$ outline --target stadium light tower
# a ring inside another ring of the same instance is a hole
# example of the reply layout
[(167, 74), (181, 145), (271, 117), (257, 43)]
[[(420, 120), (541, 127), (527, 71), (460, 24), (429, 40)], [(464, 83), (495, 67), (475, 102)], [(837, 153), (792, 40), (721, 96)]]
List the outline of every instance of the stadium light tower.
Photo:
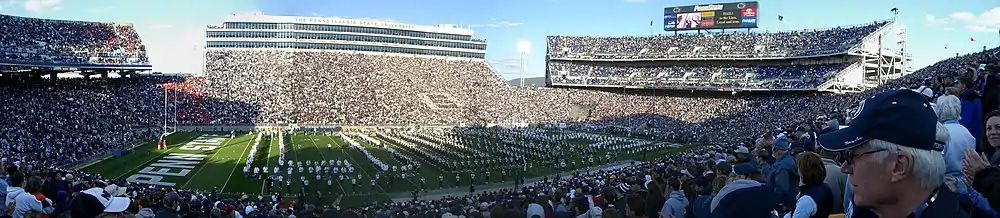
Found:
[(524, 56), (529, 53), (531, 49), (531, 45), (530, 41), (526, 40), (519, 40), (517, 43), (517, 47), (518, 51), (520, 54), (520, 86), (524, 88)]

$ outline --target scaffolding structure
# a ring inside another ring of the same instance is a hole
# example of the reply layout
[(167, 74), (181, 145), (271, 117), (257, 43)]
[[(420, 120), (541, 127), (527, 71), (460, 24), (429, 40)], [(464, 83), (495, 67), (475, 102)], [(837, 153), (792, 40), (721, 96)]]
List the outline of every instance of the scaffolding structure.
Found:
[[(913, 72), (910, 63), (913, 57), (906, 52), (906, 28), (901, 28), (897, 31), (893, 31), (897, 26), (894, 18), (873, 33), (864, 37), (859, 45), (849, 50), (847, 54), (849, 59), (858, 60), (840, 72), (828, 82), (820, 86), (819, 90), (841, 93), (859, 92), (873, 88)], [(888, 43), (898, 44), (898, 46), (892, 46)], [(892, 36), (899, 40), (892, 41)]]

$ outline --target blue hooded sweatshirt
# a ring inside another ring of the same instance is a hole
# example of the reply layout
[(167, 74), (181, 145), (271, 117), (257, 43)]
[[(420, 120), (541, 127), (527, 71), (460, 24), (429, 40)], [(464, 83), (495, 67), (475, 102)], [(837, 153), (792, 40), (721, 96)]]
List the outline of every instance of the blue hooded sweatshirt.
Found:
[(671, 215), (676, 218), (684, 218), (685, 210), (689, 203), (685, 196), (683, 192), (675, 190), (670, 193), (667, 200), (662, 206), (661, 213)]
[(983, 133), (983, 121), (982, 119), (984, 114), (982, 108), (980, 97), (974, 90), (967, 90), (958, 96), (961, 100), (961, 120), (958, 122), (967, 129), (975, 138), (978, 143)]
[(776, 217), (772, 212), (776, 205), (776, 201), (775, 196), (771, 190), (763, 184), (759, 182), (751, 180), (736, 180), (727, 185), (711, 200), (710, 213), (712, 218), (729, 218), (733, 217), (750, 218), (769, 218)]

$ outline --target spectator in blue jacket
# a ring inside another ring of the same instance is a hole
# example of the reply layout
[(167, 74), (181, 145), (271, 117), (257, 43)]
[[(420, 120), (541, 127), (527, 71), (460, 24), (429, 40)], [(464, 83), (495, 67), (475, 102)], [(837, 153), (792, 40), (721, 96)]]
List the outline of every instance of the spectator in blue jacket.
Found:
[(983, 123), (982, 119), (984, 115), (979, 94), (972, 88), (975, 84), (971, 77), (966, 76), (958, 77), (958, 82), (956, 83), (956, 87), (959, 93), (958, 97), (961, 101), (961, 118), (959, 121), (961, 125), (966, 127), (966, 128), (975, 138), (978, 143), (983, 133), (982, 124)]
[(773, 154), (776, 159), (767, 178), (767, 185), (774, 193), (777, 197), (779, 208), (777, 208), (779, 212), (786, 212), (791, 211), (794, 207), (798, 193), (799, 174), (794, 159), (789, 150), (790, 146), (788, 139), (784, 136), (780, 136), (774, 140), (772, 148)]
[(961, 114), (963, 109), (961, 100), (957, 97), (952, 95), (945, 95), (937, 99), (938, 104), (937, 111), (939, 120), (947, 130), (946, 143), (944, 154), (946, 165), (945, 177), (951, 177), (957, 179), (959, 189), (958, 192), (963, 192), (967, 184), (963, 181), (962, 166), (966, 150), (976, 150), (976, 139), (965, 126), (960, 123), (959, 119), (962, 119)]
[[(0, 205), (6, 205), (6, 201), (5, 200), (7, 196), (8, 182), (9, 177), (7, 175), (6, 169), (2, 169), (6, 167), (0, 167)], [(4, 207), (0, 206), (0, 214), (6, 214), (6, 207)]]
[(677, 218), (684, 218), (684, 215), (686, 212), (685, 208), (689, 205), (689, 202), (685, 196), (683, 190), (681, 190), (681, 182), (676, 178), (670, 178), (668, 182), (668, 198), (662, 206), (660, 213), (664, 215), (668, 215)]
[(692, 201), (692, 213), (695, 218), (706, 218), (710, 217), (711, 211), (711, 202), (713, 197), (712, 194), (713, 190), (711, 186), (710, 181), (706, 179), (701, 179), (696, 182), (696, 186), (699, 190), (698, 193), (699, 195), (693, 203)]

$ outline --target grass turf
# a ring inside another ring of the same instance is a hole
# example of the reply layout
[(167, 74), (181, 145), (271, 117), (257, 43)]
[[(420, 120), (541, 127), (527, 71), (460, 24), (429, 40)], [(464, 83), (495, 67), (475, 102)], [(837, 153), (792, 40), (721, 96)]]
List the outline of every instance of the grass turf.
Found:
[[(269, 172), (278, 165), (279, 149), (279, 139), (264, 135), (256, 151), (250, 150), (257, 134), (244, 134), (228, 139), (228, 133), (216, 132), (180, 132), (167, 137), (168, 149), (157, 150), (154, 141), (138, 147), (124, 156), (111, 158), (84, 168), (84, 172), (95, 173), (114, 179), (127, 178), (140, 172), (170, 154), (190, 154), (205, 155), (204, 159), (191, 168), (182, 176), (164, 176), (163, 182), (176, 183), (173, 187), (206, 192), (216, 188), (225, 196), (237, 197), (244, 194), (256, 196), (264, 191), (265, 185), (262, 180), (244, 177), (243, 168), (250, 153), (255, 153), (254, 167), (267, 167)], [(331, 187), (327, 186), (326, 180), (315, 181), (315, 174), (294, 172), (291, 191), (297, 192), (300, 188), (299, 176), (305, 176), (311, 181), (306, 193), (305, 201), (329, 203), (343, 195), (342, 205), (353, 206), (373, 201), (390, 200), (390, 194), (397, 197), (423, 186), (428, 189), (457, 188), (456, 192), (468, 190), (471, 172), (459, 173), (461, 183), (455, 184), (455, 174), (441, 170), (418, 158), (413, 158), (422, 164), (418, 176), (404, 180), (398, 177), (392, 183), (383, 175), (373, 190), (369, 181), (380, 171), (360, 152), (350, 147), (338, 136), (315, 134), (295, 134), (286, 138), (285, 161), (328, 160), (342, 160), (350, 162), (357, 172), (350, 177), (362, 176), (354, 185), (350, 179), (339, 181), (335, 179)], [(401, 166), (384, 148), (355, 138), (368, 152), (389, 166)], [(491, 170), (490, 182), (485, 179), (482, 172), (477, 171), (477, 189), (488, 188), (488, 183), (500, 183), (500, 171)], [(534, 164), (534, 168), (528, 169), (527, 177), (538, 177), (556, 173), (556, 167)], [(218, 148), (210, 150), (199, 150), (181, 149), (185, 145), (206, 141), (217, 140)], [(646, 158), (650, 159), (674, 152), (680, 148), (670, 148), (650, 153)], [(272, 191), (285, 192), (285, 183), (273, 187)], [(615, 158), (618, 162), (628, 159), (640, 159), (641, 156)], [(511, 183), (514, 173), (508, 173), (505, 183)], [(282, 175), (287, 176), (286, 167), (281, 167)], [(397, 148), (397, 150), (411, 157), (415, 156)], [(444, 183), (439, 183), (439, 175), (444, 177)], [(586, 144), (591, 142), (582, 141), (573, 143)], [(583, 157), (574, 157), (573, 160), (583, 160)]]

